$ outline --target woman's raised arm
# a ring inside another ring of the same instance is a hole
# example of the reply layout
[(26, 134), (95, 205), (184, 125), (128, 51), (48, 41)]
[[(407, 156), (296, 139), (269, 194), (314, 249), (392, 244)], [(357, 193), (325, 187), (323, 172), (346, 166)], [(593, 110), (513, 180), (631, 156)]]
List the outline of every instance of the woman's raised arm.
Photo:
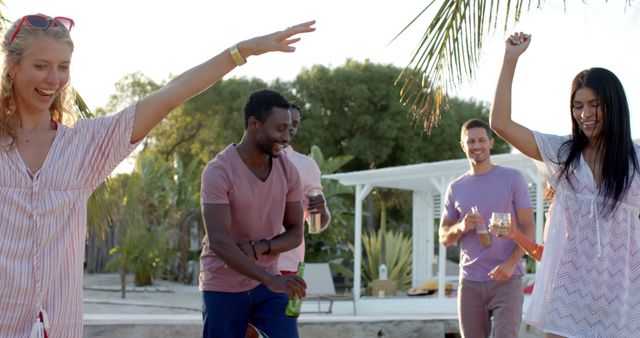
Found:
[(531, 130), (515, 122), (511, 118), (511, 108), (512, 86), (515, 71), (517, 62), (520, 56), (527, 48), (531, 40), (530, 34), (516, 33), (507, 38), (503, 64), (499, 78), (493, 103), (490, 115), (490, 126), (494, 131), (509, 143), (528, 157), (538, 160), (542, 160), (533, 134)]
[(281, 31), (243, 41), (232, 47), (223, 51), (209, 60), (186, 71), (155, 92), (140, 101), (137, 106), (134, 124), (130, 142), (135, 143), (147, 135), (155, 125), (159, 123), (171, 110), (209, 87), (237, 66), (245, 62), (249, 56), (255, 56), (274, 51), (287, 52), (292, 52), (296, 50), (292, 45), (301, 39), (296, 35), (314, 31), (315, 20), (293, 26)]

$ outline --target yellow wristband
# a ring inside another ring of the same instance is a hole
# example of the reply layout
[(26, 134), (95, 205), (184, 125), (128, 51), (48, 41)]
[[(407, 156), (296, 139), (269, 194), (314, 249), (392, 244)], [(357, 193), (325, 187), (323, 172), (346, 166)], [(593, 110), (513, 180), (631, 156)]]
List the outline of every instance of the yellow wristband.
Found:
[(242, 56), (238, 49), (237, 44), (229, 48), (229, 49), (231, 56), (238, 66), (241, 66), (245, 64), (246, 63), (246, 59)]

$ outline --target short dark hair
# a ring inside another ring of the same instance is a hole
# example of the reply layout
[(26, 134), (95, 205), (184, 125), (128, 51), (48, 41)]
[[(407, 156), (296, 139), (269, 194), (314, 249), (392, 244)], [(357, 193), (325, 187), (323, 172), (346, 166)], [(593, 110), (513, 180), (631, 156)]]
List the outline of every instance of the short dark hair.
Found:
[(493, 139), (493, 134), (491, 129), (488, 123), (482, 120), (478, 119), (472, 119), (468, 120), (462, 125), (461, 130), (461, 137), (463, 133), (464, 132), (470, 130), (468, 129), (477, 128), (484, 128), (486, 131), (487, 135), (489, 139)]
[(245, 128), (248, 128), (248, 119), (253, 116), (262, 123), (264, 123), (270, 115), (274, 107), (286, 109), (288, 110), (290, 107), (289, 101), (277, 92), (268, 89), (264, 89), (253, 92), (245, 105), (244, 110)]
[(288, 109), (293, 110), (297, 110), (301, 116), (302, 114), (302, 110), (296, 103), (292, 102), (290, 104), (290, 108)]

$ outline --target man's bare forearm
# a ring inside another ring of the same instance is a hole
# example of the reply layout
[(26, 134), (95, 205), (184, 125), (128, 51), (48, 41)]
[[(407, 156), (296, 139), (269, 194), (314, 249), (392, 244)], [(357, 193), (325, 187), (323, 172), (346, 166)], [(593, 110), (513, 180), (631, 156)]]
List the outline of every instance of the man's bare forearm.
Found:
[[(296, 226), (286, 230), (282, 233), (276, 236), (270, 240), (271, 249), (269, 254), (276, 254), (288, 251), (293, 249), (299, 246), (302, 242), (303, 232), (303, 228), (301, 224), (300, 226)], [(266, 244), (265, 242), (260, 242), (261, 248), (263, 250)]]
[(232, 269), (248, 277), (258, 281), (263, 284), (268, 284), (272, 276), (261, 268), (253, 261), (246, 256), (230, 238), (219, 238), (225, 236), (221, 236), (212, 239), (209, 235), (209, 241), (211, 250), (219, 257), (223, 260), (226, 265)]

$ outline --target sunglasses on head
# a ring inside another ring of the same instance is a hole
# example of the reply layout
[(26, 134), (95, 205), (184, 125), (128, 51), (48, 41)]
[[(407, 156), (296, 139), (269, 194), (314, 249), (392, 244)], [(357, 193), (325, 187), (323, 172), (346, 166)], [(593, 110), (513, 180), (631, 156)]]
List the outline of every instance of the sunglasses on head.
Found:
[(23, 16), (11, 37), (8, 43), (10, 45), (13, 41), (17, 35), (20, 30), (21, 26), (26, 22), (30, 27), (37, 29), (44, 30), (48, 29), (52, 25), (58, 27), (64, 27), (67, 31), (71, 31), (71, 30), (75, 24), (73, 20), (69, 18), (65, 17), (55, 17), (51, 18), (40, 14), (33, 15), (29, 15)]

